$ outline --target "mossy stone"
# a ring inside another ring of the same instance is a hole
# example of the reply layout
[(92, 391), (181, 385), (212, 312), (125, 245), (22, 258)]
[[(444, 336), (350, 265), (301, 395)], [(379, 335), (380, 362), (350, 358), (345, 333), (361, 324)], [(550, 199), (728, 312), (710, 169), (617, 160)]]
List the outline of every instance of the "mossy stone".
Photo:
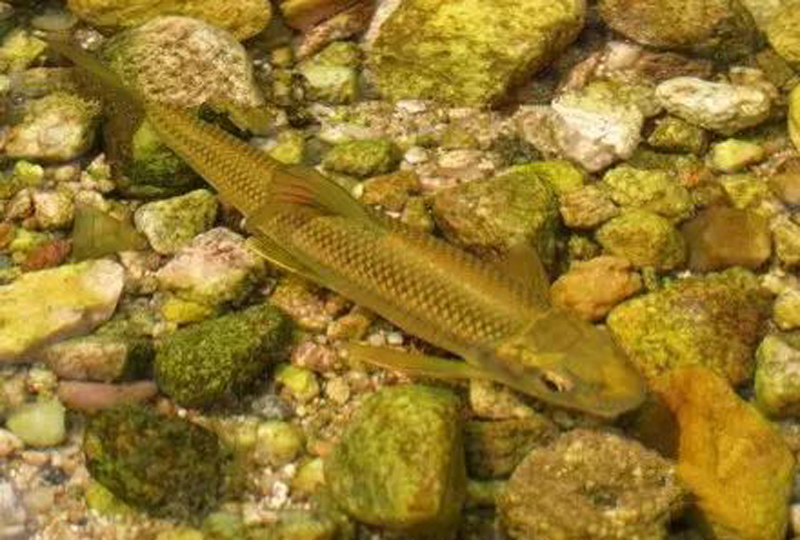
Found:
[(790, 334), (775, 334), (765, 337), (758, 348), (756, 356), (756, 367), (754, 383), (756, 402), (760, 410), (771, 417), (797, 417), (800, 413), (800, 332)]
[(673, 176), (666, 171), (654, 169), (640, 169), (625, 165), (620, 165), (610, 170), (604, 175), (601, 186), (606, 189), (613, 202), (623, 207), (629, 207), (645, 209), (666, 217), (678, 220), (686, 217), (691, 213), (693, 206), (690, 194)]
[(652, 267), (659, 270), (672, 270), (683, 265), (686, 258), (686, 247), (684, 239), (668, 219), (646, 210), (632, 209), (624, 212), (604, 224), (596, 233), (597, 240), (608, 253), (628, 259), (637, 267)]
[(399, 149), (392, 141), (384, 139), (367, 139), (341, 143), (332, 148), (325, 156), (323, 160), (323, 165), (328, 171), (361, 177), (365, 177), (392, 172), (398, 166), (401, 156)]

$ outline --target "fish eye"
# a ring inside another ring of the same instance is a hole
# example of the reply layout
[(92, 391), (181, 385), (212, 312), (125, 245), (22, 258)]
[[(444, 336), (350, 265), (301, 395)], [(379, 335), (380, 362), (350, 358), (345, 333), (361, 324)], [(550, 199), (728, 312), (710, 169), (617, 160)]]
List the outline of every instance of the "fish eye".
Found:
[(553, 372), (547, 371), (542, 371), (539, 375), (539, 379), (550, 392), (557, 393), (563, 393), (571, 391), (574, 387), (573, 382), (563, 376)]

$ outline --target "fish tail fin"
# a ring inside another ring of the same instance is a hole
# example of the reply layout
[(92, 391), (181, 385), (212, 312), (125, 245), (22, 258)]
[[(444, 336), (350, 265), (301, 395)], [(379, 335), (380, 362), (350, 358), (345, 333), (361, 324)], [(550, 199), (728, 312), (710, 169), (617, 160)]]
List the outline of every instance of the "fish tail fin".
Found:
[(371, 211), (351, 195), (348, 191), (333, 180), (324, 176), (315, 170), (307, 167), (294, 166), (277, 171), (270, 187), (270, 201), (267, 206), (275, 208), (288, 205), (312, 209), (321, 214), (342, 216), (366, 225), (375, 226), (380, 224), (379, 220)]
[(75, 66), (90, 76), (91, 81), (100, 86), (100, 94), (105, 98), (114, 101), (122, 101), (142, 107), (144, 106), (144, 97), (135, 90), (125, 85), (121, 78), (108, 66), (91, 54), (85, 51), (73, 42), (50, 35), (44, 38), (46, 42), (54, 51), (72, 61)]

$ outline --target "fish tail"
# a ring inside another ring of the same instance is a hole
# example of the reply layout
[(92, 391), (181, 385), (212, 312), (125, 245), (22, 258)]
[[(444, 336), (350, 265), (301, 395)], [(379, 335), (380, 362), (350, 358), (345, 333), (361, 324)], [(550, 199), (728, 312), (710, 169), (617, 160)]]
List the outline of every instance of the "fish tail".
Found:
[(121, 78), (109, 67), (101, 61), (72, 42), (51, 35), (44, 38), (46, 42), (54, 51), (72, 61), (77, 67), (90, 75), (92, 79), (102, 86), (104, 97), (113, 96), (113, 99), (121, 99), (142, 107), (144, 103), (144, 97), (131, 87), (125, 85)]

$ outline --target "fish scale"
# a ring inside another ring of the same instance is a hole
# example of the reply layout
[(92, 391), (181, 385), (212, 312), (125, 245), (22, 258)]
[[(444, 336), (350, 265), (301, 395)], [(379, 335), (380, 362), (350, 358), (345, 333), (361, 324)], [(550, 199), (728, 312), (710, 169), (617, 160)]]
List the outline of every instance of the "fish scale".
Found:
[[(341, 293), (369, 305), (380, 304), (388, 319), (437, 345), (470, 356), (493, 347), (496, 342), (521, 330), (535, 315), (532, 304), (507, 280), (498, 280), (498, 272), (488, 264), (479, 264), (471, 260), (465, 266), (460, 252), (442, 247), (436, 252), (439, 258), (446, 258), (451, 253), (458, 254), (450, 261), (452, 266), (461, 265), (461, 273), (468, 271), (464, 276), (435, 271), (427, 258), (419, 256), (412, 241), (406, 241), (415, 234), (398, 230), (365, 227), (341, 217), (321, 216), (309, 219), (301, 225), (290, 219), (282, 223), (272, 222), (272, 233), (290, 244), (290, 250), (307, 266), (312, 268)], [(426, 242), (429, 254), (440, 242)]]

